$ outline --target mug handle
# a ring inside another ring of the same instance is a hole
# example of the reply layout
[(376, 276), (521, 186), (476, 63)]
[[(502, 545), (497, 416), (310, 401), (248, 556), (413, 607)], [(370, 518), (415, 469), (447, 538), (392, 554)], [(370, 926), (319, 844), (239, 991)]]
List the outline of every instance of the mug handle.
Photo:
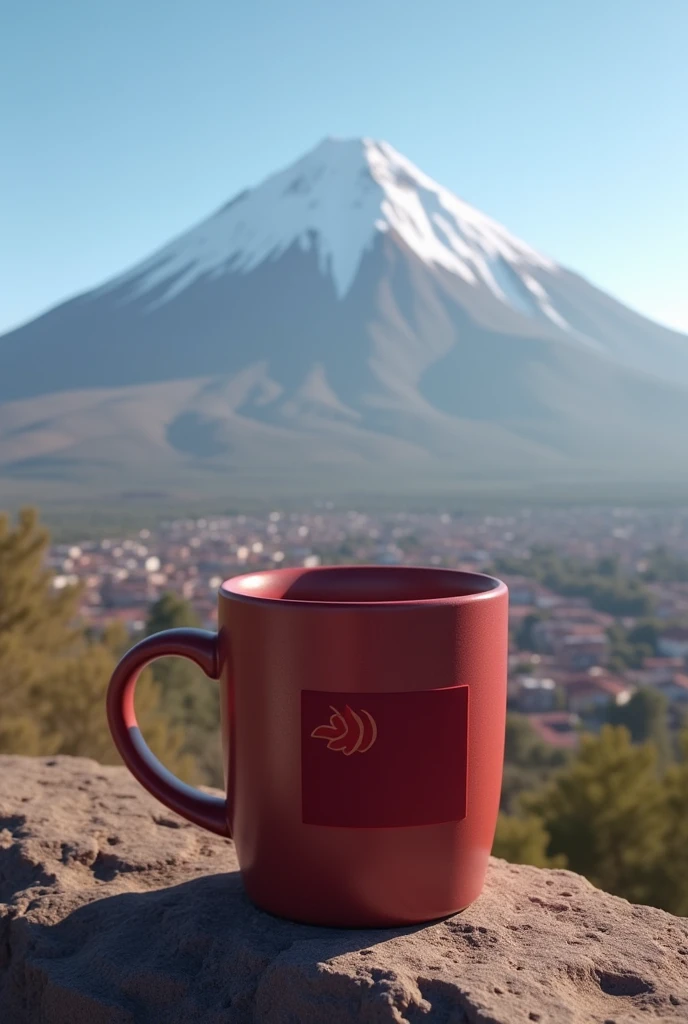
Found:
[(107, 693), (107, 715), (109, 727), (116, 747), (125, 764), (142, 786), (168, 808), (195, 824), (223, 837), (231, 838), (226, 799), (205, 793), (179, 780), (157, 759), (147, 745), (138, 726), (134, 705), (135, 687), (141, 671), (152, 661), (165, 656), (178, 656), (192, 661), (211, 679), (218, 680), (220, 676), (220, 661), (217, 633), (193, 628), (174, 628), (146, 637), (129, 650), (120, 660), (111, 678)]

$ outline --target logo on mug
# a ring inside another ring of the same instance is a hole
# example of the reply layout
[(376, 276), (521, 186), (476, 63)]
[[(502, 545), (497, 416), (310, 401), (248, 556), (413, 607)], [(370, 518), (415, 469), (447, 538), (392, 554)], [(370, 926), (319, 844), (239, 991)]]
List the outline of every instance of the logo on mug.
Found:
[(327, 748), (334, 751), (339, 751), (348, 756), (356, 752), (365, 753), (372, 747), (377, 738), (377, 726), (375, 721), (368, 711), (361, 709), (358, 714), (346, 703), (343, 715), (331, 705), (332, 714), (329, 720), (329, 725), (321, 725), (315, 728), (310, 734), (312, 738), (323, 739), (327, 740)]
[(309, 825), (354, 828), (408, 827), (461, 821), (466, 815), (468, 759), (468, 684), (430, 690), (392, 691), (326, 691), (305, 689), (301, 691), (301, 744), (302, 822)]

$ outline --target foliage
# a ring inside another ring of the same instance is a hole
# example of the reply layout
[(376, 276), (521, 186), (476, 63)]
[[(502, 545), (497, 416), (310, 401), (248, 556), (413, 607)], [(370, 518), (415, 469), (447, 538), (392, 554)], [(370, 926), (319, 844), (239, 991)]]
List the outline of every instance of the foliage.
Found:
[[(220, 716), (218, 682), (209, 679), (191, 662), (178, 658), (162, 658), (152, 664), (151, 671), (162, 692), (163, 705), (173, 725), (179, 729), (183, 739), (182, 750), (198, 764), (205, 782), (210, 786), (223, 787), (223, 774), (219, 726)], [(181, 596), (169, 592), (162, 595), (151, 607), (146, 625), (146, 635), (174, 628), (197, 627), (201, 624), (192, 606)]]
[(543, 618), (542, 614), (535, 613), (531, 613), (524, 617), (517, 630), (514, 638), (518, 651), (533, 651), (537, 649), (533, 632), (534, 628)]
[(606, 725), (598, 737), (583, 737), (578, 755), (569, 767), (565, 770), (540, 793), (524, 798), (524, 808), (540, 818), (550, 835), (549, 854), (565, 853), (571, 869), (588, 877), (595, 885), (635, 902), (648, 902), (652, 896), (651, 873), (660, 855), (664, 827), (662, 790), (657, 771), (655, 752), (651, 745), (634, 746), (627, 729)]
[(641, 580), (622, 575), (616, 559), (605, 558), (589, 563), (561, 557), (554, 548), (547, 546), (534, 546), (528, 559), (504, 557), (497, 560), (496, 569), (498, 573), (521, 575), (536, 579), (553, 591), (564, 596), (585, 597), (596, 610), (619, 616), (647, 617), (651, 612), (653, 604), (652, 596)]
[(688, 582), (688, 560), (681, 558), (667, 550), (665, 546), (657, 546), (646, 557), (647, 566), (642, 573), (643, 578), (649, 582)]
[(656, 656), (658, 651), (658, 642), (663, 626), (651, 619), (638, 621), (631, 629), (627, 629), (619, 622), (615, 623), (606, 631), (610, 642), (610, 655), (608, 665), (611, 669), (622, 673), (629, 668), (633, 669), (642, 668), (645, 658)]
[(553, 747), (541, 740), (532, 727), (527, 716), (515, 712), (507, 714), (505, 736), (505, 761), (524, 767), (551, 767), (563, 764), (567, 758), (565, 752)]
[(671, 741), (668, 726), (668, 703), (666, 697), (655, 689), (641, 687), (635, 691), (628, 702), (623, 705), (609, 704), (606, 717), (609, 724), (624, 726), (628, 729), (633, 743), (641, 743), (651, 740), (655, 746), (660, 767), (666, 767), (671, 757)]
[[(105, 693), (119, 653), (109, 644), (123, 640), (116, 630), (101, 641), (90, 641), (77, 621), (78, 588), (55, 589), (45, 563), (49, 540), (48, 532), (40, 525), (35, 509), (23, 509), (14, 527), (6, 516), (0, 518), (0, 752), (38, 755), (67, 754), (92, 757), (106, 764), (120, 761), (110, 737), (105, 711)], [(198, 776), (192, 760), (181, 751), (181, 738), (161, 711), (159, 688), (146, 673), (137, 688), (137, 709), (140, 723), (154, 752), (174, 771), (190, 782)]]
[(4, 631), (0, 633), (0, 753), (37, 755), (43, 752), (44, 738), (39, 716), (30, 711), (37, 684), (41, 677), (42, 659), (29, 648), (25, 647), (19, 638)]
[(662, 858), (658, 867), (658, 905), (670, 910), (675, 914), (688, 917), (688, 727), (682, 733), (680, 741), (681, 757), (679, 761), (668, 769), (664, 781), (664, 785), (668, 825)]
[(0, 515), (0, 637), (20, 639), (32, 652), (41, 653), (52, 650), (56, 644), (66, 649), (78, 639), (79, 631), (74, 624), (80, 594), (79, 587), (65, 587), (59, 590), (52, 589), (52, 574), (44, 567), (49, 544), (49, 533), (39, 524), (37, 511), (27, 508), (21, 511), (15, 528), (6, 515)]
[(76, 654), (78, 633), (73, 625), (79, 594), (76, 588), (51, 589), (51, 575), (44, 567), (49, 541), (47, 531), (39, 525), (37, 513), (28, 508), (21, 511), (14, 528), (6, 515), (0, 516), (0, 752), (35, 754), (44, 752), (44, 743), (49, 740), (40, 718), (40, 708), (32, 709), (32, 702), (44, 680), (46, 660), (57, 647), (64, 656)]
[(542, 820), (535, 816), (515, 817), (500, 813), (491, 855), (503, 858), (512, 863), (530, 864), (539, 867), (567, 867), (566, 855), (561, 854), (551, 857), (547, 853), (550, 837), (543, 824)]
[(189, 602), (182, 597), (172, 592), (166, 592), (151, 606), (146, 624), (146, 635), (174, 628), (193, 627), (199, 627), (201, 622)]
[(513, 811), (517, 805), (520, 795), (545, 782), (550, 776), (553, 770), (565, 764), (569, 756), (566, 752), (548, 745), (539, 738), (525, 715), (509, 712), (507, 716), (505, 742), (505, 761), (501, 800), (502, 811)]
[(645, 658), (652, 655), (652, 648), (649, 644), (633, 642), (628, 631), (619, 623), (615, 623), (607, 631), (610, 647), (609, 657), (607, 665), (613, 671), (623, 674), (628, 668), (637, 669), (641, 667)]
[(663, 627), (662, 624), (650, 619), (648, 620), (637, 622), (634, 626), (628, 633), (628, 642), (632, 645), (638, 646), (639, 645), (649, 650), (650, 656), (656, 656), (658, 653), (658, 645), (659, 637)]
[[(686, 818), (688, 770), (685, 760), (662, 777), (658, 771), (654, 744), (633, 745), (627, 728), (605, 725), (599, 736), (584, 736), (576, 756), (541, 789), (521, 797), (519, 820), (536, 818), (549, 838), (544, 853), (547, 857), (565, 855), (569, 869), (585, 875), (593, 884), (635, 902), (653, 904), (674, 912), (688, 897), (688, 882), (678, 865), (685, 865)], [(544, 854), (532, 838), (517, 849), (524, 861), (530, 852), (537, 858)], [(522, 830), (527, 837), (535, 830), (532, 822)], [(666, 855), (671, 848), (673, 860)]]

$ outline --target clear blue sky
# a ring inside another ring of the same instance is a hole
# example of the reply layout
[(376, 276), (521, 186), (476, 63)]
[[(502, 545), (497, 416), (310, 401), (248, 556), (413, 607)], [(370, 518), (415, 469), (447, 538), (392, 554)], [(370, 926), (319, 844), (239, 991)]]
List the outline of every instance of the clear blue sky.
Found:
[(25, 0), (5, 5), (0, 20), (0, 331), (120, 271), (205, 215), (239, 191), (299, 156), (327, 134), (385, 138), (432, 176), (536, 246), (645, 313), (688, 331), (688, 0), (320, 0)]

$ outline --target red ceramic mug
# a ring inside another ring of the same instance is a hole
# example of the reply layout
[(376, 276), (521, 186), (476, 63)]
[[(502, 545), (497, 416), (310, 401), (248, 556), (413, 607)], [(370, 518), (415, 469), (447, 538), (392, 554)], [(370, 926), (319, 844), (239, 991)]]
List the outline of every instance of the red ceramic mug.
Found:
[[(110, 728), (119, 753), (138, 781), (167, 807), (200, 826), (233, 839), (247, 895), (261, 908), (279, 916), (326, 926), (391, 926), (433, 920), (455, 913), (475, 900), (482, 888), (498, 814), (504, 750), (508, 620), (508, 597), (506, 585), (488, 576), (437, 568), (349, 567), (260, 571), (228, 580), (219, 590), (218, 634), (194, 629), (171, 629), (143, 640), (122, 658), (110, 682), (107, 705)], [(171, 654), (190, 659), (220, 684), (226, 798), (205, 794), (179, 781), (151, 754), (138, 729), (133, 705), (137, 675), (150, 660)]]

